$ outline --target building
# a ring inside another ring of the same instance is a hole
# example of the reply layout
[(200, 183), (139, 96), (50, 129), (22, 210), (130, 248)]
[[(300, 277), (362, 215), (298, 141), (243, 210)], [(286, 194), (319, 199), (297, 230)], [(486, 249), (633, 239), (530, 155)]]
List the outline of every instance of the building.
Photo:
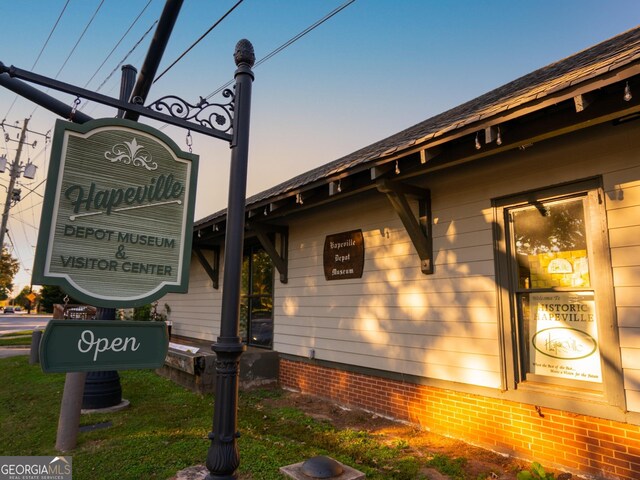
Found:
[[(437, 432), (506, 453), (599, 478), (632, 480), (640, 477), (640, 121), (640, 27), (518, 79), (462, 105), (248, 199), (243, 284), (242, 335), (249, 345), (278, 352), (280, 385), (414, 423)], [(174, 333), (185, 339), (214, 341), (219, 330), (221, 290), (219, 283), (225, 223), (224, 210), (196, 222), (188, 295), (168, 295), (161, 301), (171, 306)]]

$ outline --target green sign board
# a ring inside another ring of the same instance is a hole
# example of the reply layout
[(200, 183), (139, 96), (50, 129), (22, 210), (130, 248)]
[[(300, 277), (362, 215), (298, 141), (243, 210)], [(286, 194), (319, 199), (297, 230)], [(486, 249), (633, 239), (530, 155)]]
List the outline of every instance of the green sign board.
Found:
[(48, 373), (142, 369), (150, 369), (161, 368), (167, 355), (169, 340), (166, 322), (119, 321), (107, 320), (50, 320), (40, 343), (40, 361), (43, 372)]
[(180, 150), (172, 140), (160, 131), (139, 123), (120, 119), (99, 119), (80, 125), (58, 120), (56, 123), (32, 281), (41, 285), (59, 285), (73, 297), (88, 304), (104, 307), (133, 307), (148, 303), (170, 292), (186, 292), (190, 258), (198, 156)]

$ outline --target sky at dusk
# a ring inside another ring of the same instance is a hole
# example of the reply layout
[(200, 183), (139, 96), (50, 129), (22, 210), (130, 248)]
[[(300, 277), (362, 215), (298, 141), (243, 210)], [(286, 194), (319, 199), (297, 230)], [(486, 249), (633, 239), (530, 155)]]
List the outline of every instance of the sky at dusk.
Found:
[[(540, 68), (623, 32), (640, 24), (640, 0), (244, 0), (179, 62), (154, 84), (146, 103), (173, 94), (193, 104), (214, 92), (234, 78), (234, 45), (244, 37), (252, 42), (258, 62), (341, 6), (345, 8), (255, 68), (252, 104), (247, 195), (259, 193), (292, 177), (339, 158)], [(120, 64), (131, 64), (140, 70), (153, 34), (152, 26), (164, 8), (164, 0), (0, 0), (3, 41), (0, 45), (0, 61), (113, 97), (119, 96)], [(30, 280), (50, 153), (44, 134), (53, 131), (55, 115), (0, 87), (0, 119), (5, 124), (0, 141), (0, 154), (14, 161), (23, 119), (30, 118), (27, 143), (20, 160), (34, 163), (38, 168), (35, 180), (19, 179), (23, 199), (11, 209), (5, 243), (22, 265), (15, 282), (17, 292)], [(230, 152), (228, 143), (193, 133), (192, 151), (200, 156), (195, 220), (226, 208)], [(185, 0), (158, 72), (165, 69), (236, 4), (239, 0)], [(160, 129), (187, 151), (186, 131), (141, 118), (142, 122)], [(83, 101), (80, 110), (94, 118), (115, 116), (115, 110)], [(70, 105), (75, 98), (50, 90), (49, 94)], [(8, 186), (9, 172), (0, 173), (0, 185)], [(221, 93), (209, 100), (227, 103)], [(0, 190), (0, 203), (5, 205), (5, 189)]]

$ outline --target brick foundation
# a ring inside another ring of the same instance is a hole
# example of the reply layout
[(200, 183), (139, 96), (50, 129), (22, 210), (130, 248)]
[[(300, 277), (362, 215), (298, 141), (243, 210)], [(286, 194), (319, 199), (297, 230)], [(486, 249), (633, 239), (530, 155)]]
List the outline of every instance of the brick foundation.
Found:
[(640, 427), (632, 425), (545, 408), (540, 416), (534, 406), (366, 375), (329, 368), (307, 363), (281, 359), (279, 377), (281, 386), (328, 399), (344, 405), (366, 409), (379, 414), (419, 425), (431, 431), (521, 458), (538, 461), (542, 464), (601, 479), (640, 480)]

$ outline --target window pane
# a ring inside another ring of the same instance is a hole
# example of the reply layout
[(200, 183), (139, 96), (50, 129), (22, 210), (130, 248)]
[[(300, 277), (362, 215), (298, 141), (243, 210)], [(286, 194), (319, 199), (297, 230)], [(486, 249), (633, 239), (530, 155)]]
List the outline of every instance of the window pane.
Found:
[(249, 291), (249, 266), (250, 264), (248, 255), (243, 256), (241, 275), (241, 292), (240, 307), (239, 330), (239, 335), (242, 342), (247, 342), (249, 310), (249, 301), (248, 297)]
[(248, 323), (249, 307), (248, 308), (249, 300), (247, 297), (242, 297), (240, 304), (239, 332), (240, 337), (242, 342), (247, 342), (248, 327)]
[(241, 295), (245, 296), (249, 294), (249, 273), (250, 275), (249, 266), (249, 257), (244, 254), (242, 263), (241, 280)]
[(573, 200), (541, 203), (512, 211), (513, 236), (517, 261), (517, 276), (519, 289), (541, 289), (555, 287), (590, 287), (589, 269), (583, 205), (583, 199), (571, 199)]
[(262, 250), (252, 253), (252, 295), (272, 295), (273, 279), (273, 269), (271, 260), (266, 252)]
[(265, 347), (271, 347), (273, 342), (273, 267), (270, 257), (263, 249), (253, 248), (243, 256), (242, 287), (240, 322), (240, 328), (243, 341), (250, 345)]
[(257, 297), (252, 299), (251, 304), (251, 337), (250, 344), (254, 345), (271, 347), (273, 338), (273, 319), (272, 302), (271, 297)]

